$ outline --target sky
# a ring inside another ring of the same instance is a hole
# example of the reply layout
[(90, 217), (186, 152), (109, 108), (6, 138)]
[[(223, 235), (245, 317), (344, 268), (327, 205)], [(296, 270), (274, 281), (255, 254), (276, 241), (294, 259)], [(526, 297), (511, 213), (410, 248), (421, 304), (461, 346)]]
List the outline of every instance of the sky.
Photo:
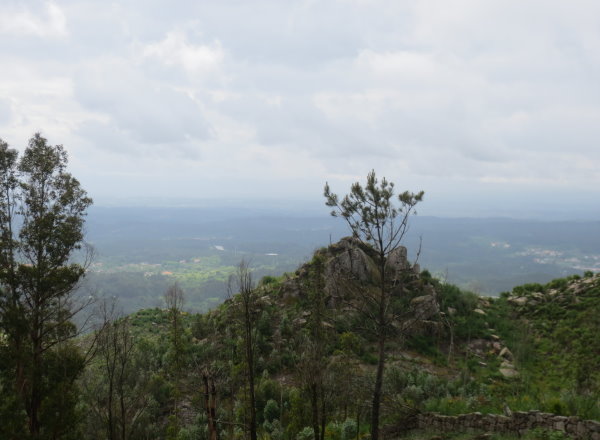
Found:
[(21, 151), (38, 130), (53, 144), (63, 144), (70, 156), (69, 168), (98, 204), (157, 203), (176, 200), (281, 200), (323, 206), (322, 190), (325, 182), (342, 195), (353, 181), (363, 181), (370, 169), (396, 183), (397, 189), (427, 192), (420, 213), (435, 215), (496, 216), (600, 219), (600, 1), (506, 0), (297, 0), (177, 0), (51, 0), (1, 0), (0, 7), (0, 138)]

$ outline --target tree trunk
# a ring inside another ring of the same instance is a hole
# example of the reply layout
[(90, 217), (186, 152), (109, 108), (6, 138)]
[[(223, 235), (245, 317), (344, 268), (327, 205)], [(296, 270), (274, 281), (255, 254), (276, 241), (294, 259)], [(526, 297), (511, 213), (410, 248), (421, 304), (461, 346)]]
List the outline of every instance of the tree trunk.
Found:
[(26, 398), (29, 398), (29, 403), (27, 412), (29, 417), (29, 429), (32, 439), (38, 439), (40, 434), (40, 430), (39, 411), (41, 407), (42, 400), (41, 389), (41, 382), (42, 355), (41, 338), (37, 335), (40, 331), (39, 318), (35, 315), (34, 327), (32, 341), (33, 355), (31, 369), (31, 378), (30, 389)]
[(210, 410), (212, 422), (213, 423), (214, 439), (210, 440), (219, 440), (220, 437), (217, 423), (216, 408), (216, 388), (214, 383), (214, 379), (211, 379), (210, 393), (211, 397), (210, 404)]
[[(120, 412), (121, 436), (121, 440), (126, 440), (128, 436), (127, 433), (127, 409), (125, 401), (125, 393), (121, 384), (119, 387), (119, 394)], [(121, 381), (123, 376), (123, 372), (121, 372)]]
[(321, 440), (325, 440), (326, 420), (326, 409), (324, 391), (321, 387)]
[(383, 377), (385, 362), (385, 333), (381, 333), (379, 336), (378, 346), (379, 350), (379, 357), (378, 361), (375, 385), (372, 404), (371, 427), (371, 440), (378, 440), (379, 436), (379, 421), (381, 397), (382, 393)]
[(313, 383), (310, 387), (310, 395), (312, 411), (312, 420), (314, 436), (314, 440), (320, 440), (320, 429), (319, 418), (318, 403), (317, 386)]
[(357, 440), (359, 439), (360, 431), (360, 420), (361, 408), (359, 404), (357, 408), (356, 419), (356, 426), (357, 424), (356, 433), (356, 438)]
[[(379, 258), (380, 288), (380, 296), (378, 300), (377, 330), (378, 344), (378, 360), (375, 385), (373, 395), (371, 421), (371, 440), (378, 440), (379, 436), (379, 419), (385, 361), (386, 322), (387, 324), (386, 316), (387, 300), (388, 296), (386, 282), (386, 259), (383, 251), (380, 251)], [(379, 249), (383, 249), (383, 245), (380, 241)]]
[(257, 432), (256, 413), (255, 400), (254, 377), (254, 355), (252, 341), (252, 333), (250, 311), (247, 307), (246, 314), (246, 352), (248, 368), (247, 371), (249, 390), (250, 424), (249, 423), (250, 433), (250, 440), (257, 440)]
[(114, 372), (110, 370), (108, 380), (109, 381), (108, 394), (107, 410), (108, 412), (107, 416), (108, 422), (108, 440), (115, 440), (114, 428), (115, 426), (113, 414), (113, 408), (114, 386)]
[(218, 429), (216, 422), (216, 389), (213, 380), (208, 377), (207, 373), (204, 373), (203, 376), (204, 387), (205, 405), (205, 410), (208, 422), (209, 440), (219, 440), (219, 436)]

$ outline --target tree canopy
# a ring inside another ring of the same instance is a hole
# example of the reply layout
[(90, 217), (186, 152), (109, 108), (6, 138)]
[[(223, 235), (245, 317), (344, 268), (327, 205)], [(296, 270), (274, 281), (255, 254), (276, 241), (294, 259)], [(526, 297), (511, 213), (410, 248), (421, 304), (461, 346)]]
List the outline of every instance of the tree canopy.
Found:
[(0, 247), (0, 325), (7, 342), (1, 348), (11, 361), (2, 366), (2, 393), (15, 402), (15, 407), (27, 415), (21, 427), (17, 417), (14, 422), (20, 431), (27, 430), (33, 439), (50, 438), (61, 432), (68, 432), (76, 399), (67, 397), (74, 391), (74, 380), (83, 369), (83, 355), (68, 341), (77, 334), (72, 318), (79, 309), (72, 301), (72, 294), (86, 270), (85, 256), (82, 263), (73, 261), (73, 254), (82, 247), (84, 221), (87, 209), (92, 202), (75, 178), (66, 171), (67, 153), (61, 145), (52, 146), (38, 133), (33, 136), (20, 159), (16, 150), (10, 148), (6, 142), (0, 140), (0, 235), (2, 239)]

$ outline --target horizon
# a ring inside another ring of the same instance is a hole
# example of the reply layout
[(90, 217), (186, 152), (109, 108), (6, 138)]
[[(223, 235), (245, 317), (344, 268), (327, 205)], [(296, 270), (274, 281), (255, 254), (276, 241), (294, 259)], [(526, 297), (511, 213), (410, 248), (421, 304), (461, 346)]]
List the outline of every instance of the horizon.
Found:
[[(92, 208), (170, 209), (250, 209), (255, 212), (267, 212), (271, 214), (310, 216), (328, 216), (330, 209), (326, 207), (322, 199), (318, 198), (285, 199), (279, 198), (246, 198), (242, 199), (228, 198), (165, 198), (139, 197), (137, 198), (105, 198), (95, 199)], [(543, 221), (555, 222), (566, 221), (600, 221), (600, 207), (594, 206), (578, 205), (576, 200), (572, 200), (562, 203), (562, 210), (555, 209), (554, 200), (544, 200), (536, 199), (536, 206), (533, 210), (528, 200), (513, 201), (513, 206), (509, 208), (497, 209), (495, 200), (487, 200), (488, 204), (482, 202), (470, 207), (468, 211), (458, 201), (454, 201), (454, 206), (451, 210), (440, 201), (432, 208), (428, 206), (427, 193), (425, 199), (417, 208), (418, 216), (454, 219), (497, 219)], [(462, 200), (466, 205), (467, 201)]]

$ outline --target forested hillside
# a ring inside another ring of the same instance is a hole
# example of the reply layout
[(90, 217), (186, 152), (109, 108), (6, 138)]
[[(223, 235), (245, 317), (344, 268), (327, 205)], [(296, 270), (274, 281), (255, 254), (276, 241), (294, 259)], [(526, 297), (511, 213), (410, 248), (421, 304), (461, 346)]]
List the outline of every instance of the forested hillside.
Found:
[[(186, 308), (187, 287), (195, 284), (193, 277), (180, 284), (167, 273), (143, 275), (143, 280), (165, 306), (123, 314), (119, 290), (102, 298), (82, 294), (81, 282), (92, 265), (93, 250), (83, 243), (85, 214), (92, 201), (76, 179), (66, 171), (67, 153), (36, 133), (22, 156), (0, 141), (0, 397), (0, 439), (162, 439), (175, 440), (232, 439), (347, 440), (357, 438), (384, 439), (441, 434), (416, 430), (423, 415), (486, 412), (510, 414), (514, 411), (538, 410), (571, 417), (558, 420), (549, 433), (526, 426), (517, 433), (543, 439), (579, 432), (600, 434), (599, 380), (600, 276), (591, 271), (541, 284), (526, 284), (492, 299), (466, 291), (420, 268), (421, 245), (411, 260), (404, 244), (415, 207), (423, 200), (424, 192), (395, 194), (393, 183), (369, 173), (365, 187), (355, 182), (348, 194), (340, 198), (325, 184), (324, 196), (333, 216), (341, 217), (351, 235), (314, 251), (306, 263), (281, 276), (263, 275), (269, 267), (259, 260), (257, 269), (243, 257), (218, 277), (228, 278), (225, 302), (215, 299), (212, 310), (197, 315)], [(210, 258), (178, 262), (211, 270)], [(154, 265), (151, 254), (143, 267)], [(498, 433), (482, 433), (484, 439)]]
[[(526, 285), (495, 299), (480, 297), (434, 279), (426, 272), (411, 275), (410, 288), (395, 305), (403, 310), (411, 310), (386, 344), (387, 362), (382, 410), (383, 432), (396, 432), (417, 412), (434, 411), (450, 415), (477, 411), (503, 414), (507, 406), (513, 411), (536, 409), (553, 413), (599, 420), (596, 336), (600, 290), (600, 275), (555, 280), (547, 285)], [(120, 385), (111, 400), (125, 399), (128, 413), (121, 415), (115, 405), (112, 423), (129, 428), (133, 438), (165, 438), (198, 439), (209, 438), (211, 422), (222, 438), (244, 438), (250, 417), (243, 298), (238, 294), (213, 311), (192, 316), (179, 309), (150, 309), (116, 320), (104, 330), (118, 346), (131, 344), (126, 356), (113, 345), (100, 345), (98, 356), (81, 379), (83, 428), (88, 438), (95, 438), (108, 430), (111, 374), (108, 359), (120, 359), (124, 369), (111, 380)], [(317, 252), (312, 260), (291, 276), (262, 278), (250, 297), (253, 343), (256, 420), (259, 434), (266, 438), (314, 439), (314, 425), (328, 439), (362, 438), (368, 433), (371, 392), (377, 361), (376, 338), (350, 296), (342, 298), (323, 294), (328, 271), (348, 250), (343, 242)]]

